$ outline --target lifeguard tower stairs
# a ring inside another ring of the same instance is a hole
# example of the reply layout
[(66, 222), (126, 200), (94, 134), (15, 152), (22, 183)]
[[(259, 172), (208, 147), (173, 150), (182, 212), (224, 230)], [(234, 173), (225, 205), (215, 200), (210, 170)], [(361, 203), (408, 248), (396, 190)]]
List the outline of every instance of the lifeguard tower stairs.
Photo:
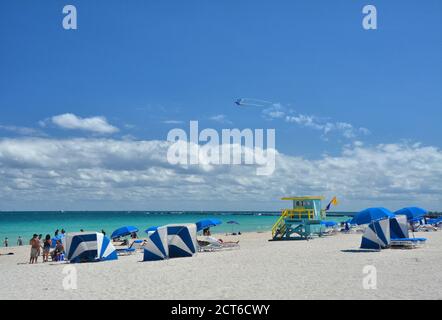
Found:
[(293, 205), (292, 209), (283, 209), (281, 215), (272, 228), (272, 240), (289, 240), (302, 239), (307, 240), (315, 236), (322, 236), (325, 231), (325, 226), (320, 222), (326, 218), (326, 213), (321, 204), (323, 199), (322, 197), (310, 196), (312, 197), (290, 197), (282, 198), (282, 200), (292, 201)]

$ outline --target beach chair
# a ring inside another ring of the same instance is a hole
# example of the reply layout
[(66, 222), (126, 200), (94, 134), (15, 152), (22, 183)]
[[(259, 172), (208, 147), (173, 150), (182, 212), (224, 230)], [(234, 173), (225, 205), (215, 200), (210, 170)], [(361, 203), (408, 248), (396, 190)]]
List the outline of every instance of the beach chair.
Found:
[(429, 224), (424, 224), (416, 227), (413, 229), (417, 232), (433, 232), (438, 231), (438, 228), (436, 226)]
[(325, 231), (320, 235), (325, 236), (330, 236), (338, 234), (339, 230), (339, 224), (333, 221), (321, 221), (321, 226), (322, 224), (325, 228)]
[(425, 238), (403, 238), (399, 239), (395, 238), (397, 239), (391, 239), (390, 245), (392, 249), (412, 249), (417, 248), (422, 246), (426, 243), (427, 239)]
[(198, 244), (198, 250), (201, 252), (207, 252), (216, 251), (227, 250), (238, 249), (240, 248), (239, 243), (240, 242), (226, 242), (220, 241), (220, 240), (210, 236), (206, 236), (199, 239), (197, 240)]
[(427, 220), (427, 224), (431, 225), (437, 228), (441, 227), (442, 225), (442, 218), (436, 218), (434, 219), (429, 219)]
[(438, 231), (439, 228), (442, 227), (442, 218), (427, 219), (421, 218), (422, 219), (417, 219), (411, 220), (412, 228), (414, 231), (427, 232), (431, 232)]
[(139, 249), (141, 249), (144, 242), (143, 240), (137, 239), (138, 240), (134, 240), (129, 247), (125, 248), (117, 248), (116, 250), (118, 255), (129, 255), (133, 254)]

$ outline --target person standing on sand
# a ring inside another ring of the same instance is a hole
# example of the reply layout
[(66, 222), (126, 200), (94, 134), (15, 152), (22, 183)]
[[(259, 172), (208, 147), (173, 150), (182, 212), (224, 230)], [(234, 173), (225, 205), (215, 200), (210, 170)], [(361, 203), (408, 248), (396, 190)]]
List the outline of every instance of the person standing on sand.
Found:
[(41, 244), (40, 246), (40, 241), (37, 234), (34, 234), (32, 239), (30, 241), (31, 248), (30, 263), (31, 264), (37, 263), (38, 255), (39, 257), (40, 250)]
[(50, 236), (48, 233), (45, 238), (45, 240), (43, 246), (43, 262), (48, 262), (50, 251), (52, 245), (52, 241)]
[(21, 237), (22, 236), (19, 236), (17, 241), (17, 245), (19, 246), (23, 246), (23, 241)]
[(8, 247), (9, 245), (8, 238), (6, 237), (4, 241), (4, 247)]

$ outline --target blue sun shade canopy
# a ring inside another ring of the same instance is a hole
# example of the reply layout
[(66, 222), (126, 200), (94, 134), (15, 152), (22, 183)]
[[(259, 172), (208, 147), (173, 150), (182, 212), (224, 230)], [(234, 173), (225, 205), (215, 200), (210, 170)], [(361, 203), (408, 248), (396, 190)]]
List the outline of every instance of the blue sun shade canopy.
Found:
[(197, 228), (197, 232), (212, 227), (222, 224), (222, 221), (217, 219), (206, 219), (204, 220), (198, 221), (196, 224)]
[(424, 217), (428, 212), (427, 210), (417, 207), (406, 207), (408, 208), (404, 208), (395, 212), (396, 215), (403, 215), (407, 216), (407, 219), (410, 220), (419, 219)]
[(351, 224), (355, 224), (360, 225), (369, 224), (374, 221), (378, 221), (383, 219), (387, 219), (394, 218), (395, 216), (391, 211), (385, 208), (381, 207), (376, 207), (378, 208), (369, 208), (364, 210), (360, 212), (352, 219)]
[(138, 228), (137, 228), (133, 226), (124, 226), (114, 231), (111, 236), (111, 239), (119, 238), (120, 237), (124, 237), (130, 235), (139, 231)]

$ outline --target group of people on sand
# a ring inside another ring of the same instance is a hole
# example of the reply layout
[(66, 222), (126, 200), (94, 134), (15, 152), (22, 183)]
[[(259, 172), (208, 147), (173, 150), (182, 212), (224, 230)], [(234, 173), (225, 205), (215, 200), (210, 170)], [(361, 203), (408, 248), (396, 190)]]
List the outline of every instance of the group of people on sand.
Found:
[[(29, 243), (31, 247), (30, 259), (29, 263), (34, 264), (38, 262), (38, 257), (41, 255), (44, 263), (49, 261), (50, 256), (52, 261), (59, 261), (63, 260), (64, 252), (65, 252), (63, 244), (61, 240), (56, 240), (56, 244), (53, 244), (53, 240), (48, 233), (43, 240), (41, 235), (34, 234), (32, 238)], [(56, 229), (55, 233), (55, 237), (59, 236), (60, 231)], [(61, 234), (65, 234), (65, 230), (61, 230)], [(54, 249), (51, 251), (52, 247)]]

